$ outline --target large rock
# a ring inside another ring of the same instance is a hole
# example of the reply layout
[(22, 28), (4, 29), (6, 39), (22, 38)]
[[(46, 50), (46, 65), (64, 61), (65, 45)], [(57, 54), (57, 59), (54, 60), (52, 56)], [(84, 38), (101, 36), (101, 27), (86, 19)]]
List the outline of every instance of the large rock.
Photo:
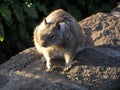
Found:
[(120, 18), (113, 15), (114, 14), (108, 13), (98, 13), (96, 14), (91, 16), (79, 22), (80, 25), (82, 29), (85, 39), (85, 41), (84, 46), (87, 47), (91, 48), (91, 47), (109, 56), (114, 57), (120, 57)]
[[(52, 72), (46, 72), (46, 69), (45, 62), (42, 61), (41, 57), (34, 48), (30, 48), (22, 52), (17, 55), (12, 57), (9, 61), (5, 63), (0, 66), (0, 90), (87, 90), (86, 88), (76, 83), (71, 80), (68, 79), (67, 74), (68, 73), (64, 74), (62, 70), (57, 69)], [(56, 63), (53, 64), (56, 64), (54, 67), (55, 69), (56, 67), (57, 63), (59, 66), (59, 62)], [(62, 59), (62, 63), (64, 63), (63, 61)], [(62, 66), (63, 68), (63, 65)]]
[(112, 13), (98, 13), (96, 14), (91, 16), (81, 21), (80, 24), (81, 28), (82, 28), (85, 39), (85, 47), (88, 47), (76, 54), (76, 56), (74, 59), (72, 68), (67, 72), (63, 72), (64, 64), (64, 60), (61, 59), (57, 60), (52, 60), (53, 67), (51, 72), (46, 72), (46, 67), (44, 59), (42, 55), (39, 55), (35, 48), (29, 48), (12, 57), (11, 58), (8, 62), (4, 63), (5, 64), (0, 65), (0, 90), (119, 90), (120, 88), (120, 36), (120, 19), (112, 14)]
[(42, 58), (35, 49), (36, 48), (30, 48), (28, 49), (27, 49), (17, 55), (12, 57), (9, 61), (5, 63), (0, 66), (0, 90), (56, 90), (54, 89), (61, 90), (119, 90), (120, 78), (120, 59), (117, 59), (106, 56), (103, 54), (98, 52), (93, 49), (85, 49), (77, 54), (73, 62), (73, 67), (67, 72), (63, 72), (62, 70), (64, 67), (64, 60), (52, 60), (53, 66), (53, 71), (51, 72), (47, 72), (45, 71), (46, 69), (45, 63)]

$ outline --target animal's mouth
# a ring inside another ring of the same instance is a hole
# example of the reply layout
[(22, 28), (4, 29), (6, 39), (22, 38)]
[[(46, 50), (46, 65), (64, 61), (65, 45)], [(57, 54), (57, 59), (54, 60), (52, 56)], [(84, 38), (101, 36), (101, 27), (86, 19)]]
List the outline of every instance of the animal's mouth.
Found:
[(45, 41), (42, 45), (42, 47), (46, 48), (49, 47), (53, 46), (53, 44), (50, 44), (46, 42)]
[(47, 42), (43, 42), (42, 41), (41, 46), (45, 48), (52, 47), (64, 47), (64, 45), (67, 46), (65, 44), (63, 45), (64, 44), (60, 41), (58, 41), (56, 42), (51, 43)]
[(49, 47), (50, 46), (45, 43), (41, 46), (45, 48)]
[(42, 44), (40, 44), (42, 48), (43, 46), (45, 48), (51, 46), (47, 44), (49, 43), (47, 42), (42, 40), (40, 43)]

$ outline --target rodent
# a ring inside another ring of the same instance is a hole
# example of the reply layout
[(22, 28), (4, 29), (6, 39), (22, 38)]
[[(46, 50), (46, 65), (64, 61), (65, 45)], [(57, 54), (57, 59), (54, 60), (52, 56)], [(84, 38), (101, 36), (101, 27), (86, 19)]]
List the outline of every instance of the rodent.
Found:
[(78, 23), (75, 18), (62, 9), (57, 9), (51, 13), (44, 19), (43, 20), (40, 25), (36, 26), (35, 30), (34, 31), (34, 42), (35, 46), (39, 53), (42, 53), (46, 60), (46, 64), (48, 72), (50, 70), (52, 66), (51, 65), (51, 60), (52, 58), (56, 58), (57, 60), (57, 57), (62, 56), (65, 60), (65, 66), (64, 71), (66, 71), (71, 68), (72, 64), (72, 61), (75, 56), (76, 52), (82, 49), (83, 47), (83, 35), (80, 27)]

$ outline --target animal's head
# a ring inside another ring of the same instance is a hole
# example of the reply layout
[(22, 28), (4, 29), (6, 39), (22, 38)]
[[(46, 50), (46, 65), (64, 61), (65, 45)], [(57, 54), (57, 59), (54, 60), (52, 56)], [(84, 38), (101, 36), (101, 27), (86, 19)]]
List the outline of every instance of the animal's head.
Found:
[(39, 31), (38, 30), (39, 34), (39, 42), (41, 47), (48, 47), (54, 45), (60, 45), (63, 41), (63, 37), (64, 39), (63, 35), (65, 28), (65, 23), (53, 22), (47, 22), (47, 21), (45, 18), (41, 24), (40, 24), (38, 29)]

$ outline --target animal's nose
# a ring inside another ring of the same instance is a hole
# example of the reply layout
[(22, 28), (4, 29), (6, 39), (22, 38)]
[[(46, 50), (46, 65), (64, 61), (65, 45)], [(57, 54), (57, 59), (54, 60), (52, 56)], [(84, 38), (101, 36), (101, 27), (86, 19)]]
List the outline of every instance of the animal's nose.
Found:
[(45, 43), (43, 43), (43, 47), (47, 47)]
[(44, 42), (46, 41), (41, 41), (41, 46), (43, 47), (47, 47), (46, 43)]

